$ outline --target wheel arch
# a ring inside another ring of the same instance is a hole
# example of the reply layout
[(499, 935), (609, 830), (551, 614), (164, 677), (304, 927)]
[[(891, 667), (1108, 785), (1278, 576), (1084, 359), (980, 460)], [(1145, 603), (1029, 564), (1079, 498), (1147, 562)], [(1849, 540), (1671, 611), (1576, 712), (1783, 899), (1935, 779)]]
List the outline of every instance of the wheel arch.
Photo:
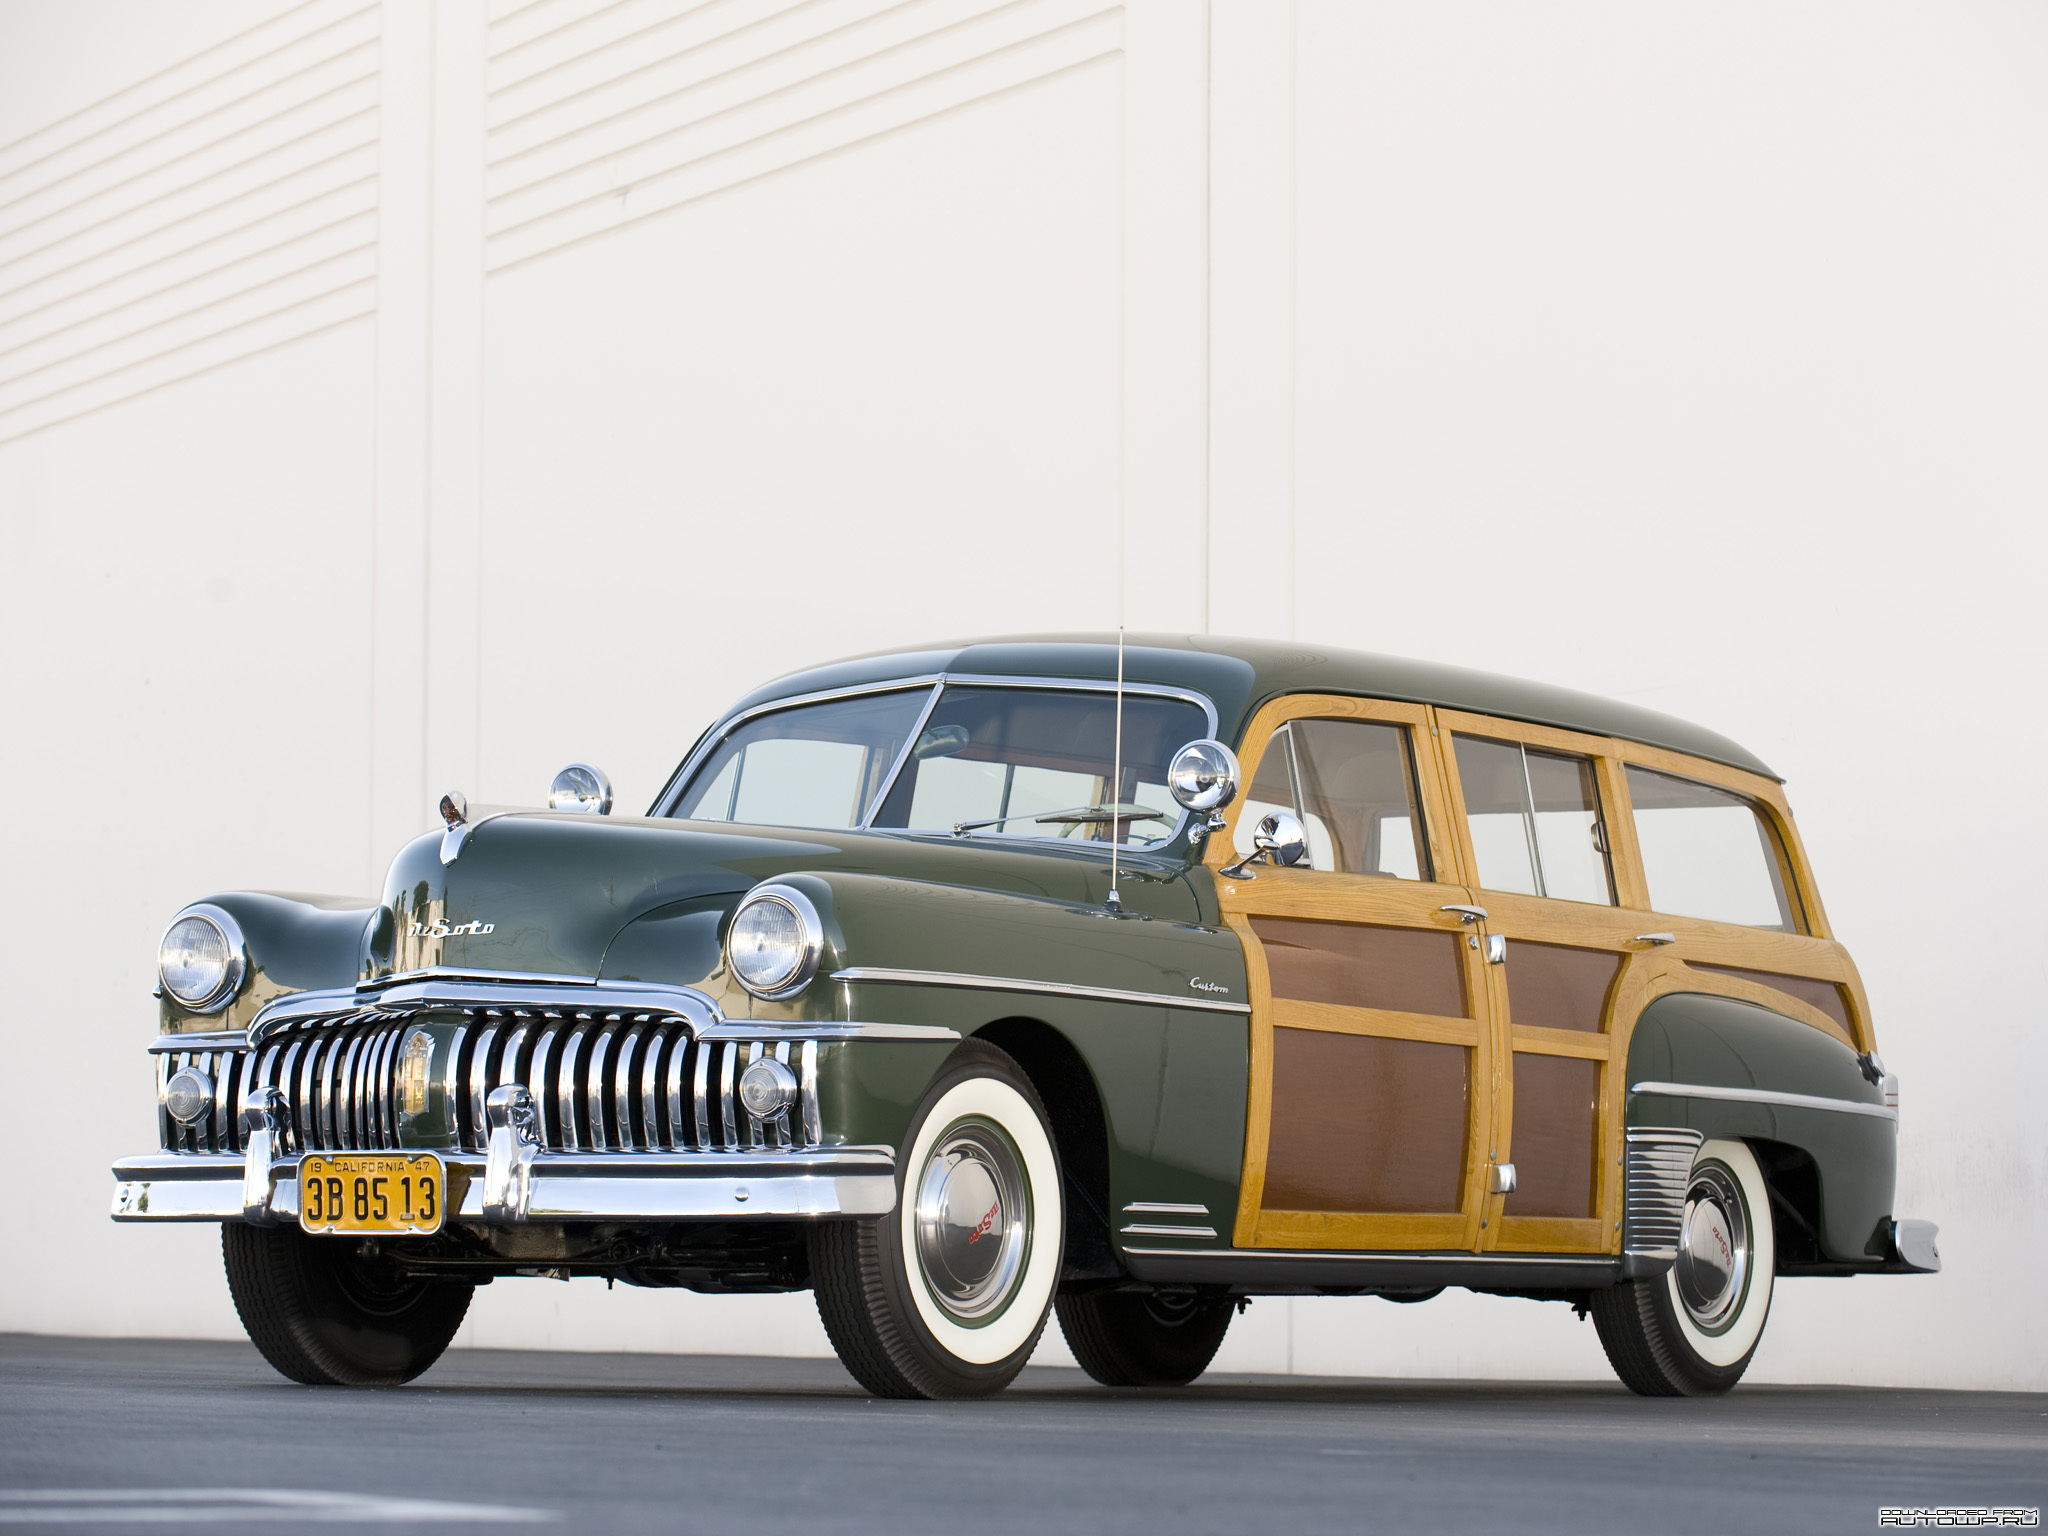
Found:
[[(1881, 1115), (1885, 1099), (1852, 1049), (1816, 1028), (1755, 1004), (1706, 993), (1668, 993), (1646, 1006), (1630, 1034), (1625, 1122), (1631, 1127), (1670, 1126), (1699, 1130), (1706, 1138), (1739, 1141), (1750, 1148), (1771, 1193), (1780, 1273), (1826, 1272), (1844, 1265), (1867, 1265), (1884, 1256), (1880, 1235), (1891, 1214), (1896, 1165), (1896, 1122)], [(1810, 1101), (1841, 1103), (1844, 1109), (1670, 1093), (1672, 1087), (1790, 1095)]]
[(991, 1021), (973, 1032), (972, 1038), (985, 1041), (1010, 1055), (1030, 1080), (1046, 1110), (1060, 1157), (1065, 1194), (1066, 1222), (1063, 1282), (1114, 1278), (1122, 1273), (1112, 1241), (1107, 1118), (1099, 1088), (1082, 1052), (1050, 1022), (1028, 1015), (1013, 1015)]

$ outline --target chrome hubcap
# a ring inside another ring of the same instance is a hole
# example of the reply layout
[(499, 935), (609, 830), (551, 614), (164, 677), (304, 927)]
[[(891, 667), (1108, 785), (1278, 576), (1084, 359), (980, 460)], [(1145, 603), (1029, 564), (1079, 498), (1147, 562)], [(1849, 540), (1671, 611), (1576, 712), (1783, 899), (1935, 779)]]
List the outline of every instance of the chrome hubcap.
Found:
[(928, 1290), (944, 1310), (963, 1322), (978, 1322), (998, 1312), (1010, 1298), (1023, 1269), (1027, 1246), (1028, 1198), (1019, 1155), (1007, 1136), (991, 1123), (970, 1118), (949, 1128), (934, 1144), (918, 1179), (915, 1209), (917, 1259)]
[(1742, 1300), (1748, 1282), (1750, 1265), (1750, 1235), (1743, 1201), (1732, 1175), (1718, 1165), (1708, 1164), (1695, 1170), (1685, 1204), (1683, 1222), (1673, 1274), (1676, 1292), (1696, 1325), (1710, 1332), (1727, 1324)]

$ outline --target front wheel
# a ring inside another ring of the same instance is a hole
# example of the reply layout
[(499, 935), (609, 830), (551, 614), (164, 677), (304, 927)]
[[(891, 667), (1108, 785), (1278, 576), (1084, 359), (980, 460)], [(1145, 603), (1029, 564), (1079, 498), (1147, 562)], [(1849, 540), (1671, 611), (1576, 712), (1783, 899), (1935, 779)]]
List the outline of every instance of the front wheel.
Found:
[(877, 1397), (956, 1398), (991, 1395), (1009, 1383), (1028, 1360), (1044, 1327), (1061, 1264), (1063, 1214), (1058, 1158), (1038, 1096), (1011, 1057), (984, 1042), (967, 1041), (932, 1081), (911, 1124), (894, 1213), (870, 1220), (823, 1222), (810, 1231), (810, 1258), (817, 1309), (840, 1360), (857, 1380)]
[(1645, 1396), (1699, 1396), (1727, 1392), (1742, 1377), (1755, 1351), (1768, 1315), (1774, 1279), (1774, 1234), (1767, 1187), (1751, 1152), (1737, 1141), (1710, 1141), (1700, 1148), (1691, 1171), (1675, 1263), (1662, 1277), (1623, 1282), (1591, 1294), (1590, 1310), (1611, 1365), (1626, 1387)]
[(1062, 1294), (1055, 1303), (1064, 1335), (1079, 1364), (1096, 1382), (1115, 1387), (1181, 1386), (1190, 1383), (1207, 1368), (1228, 1329), (1236, 1305), (1228, 1296), (1216, 1297), (1183, 1292), (1104, 1292)]
[(307, 1385), (381, 1386), (407, 1383), (434, 1363), (452, 1340), (467, 1311), (475, 1287), (466, 1281), (407, 1277), (388, 1264), (363, 1257), (357, 1243), (341, 1238), (307, 1236), (295, 1226), (261, 1227), (231, 1221), (222, 1225), (224, 1263), (234, 1304), (250, 1338), (267, 1361), (285, 1377)]

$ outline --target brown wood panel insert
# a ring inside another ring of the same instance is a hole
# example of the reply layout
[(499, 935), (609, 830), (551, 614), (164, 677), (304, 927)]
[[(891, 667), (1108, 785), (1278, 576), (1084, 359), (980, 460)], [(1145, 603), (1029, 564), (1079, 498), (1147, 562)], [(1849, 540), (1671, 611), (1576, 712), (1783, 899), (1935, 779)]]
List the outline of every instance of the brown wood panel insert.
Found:
[(1514, 1055), (1512, 1155), (1517, 1181), (1516, 1190), (1505, 1199), (1503, 1215), (1580, 1218), (1592, 1216), (1594, 1139), (1599, 1063), (1590, 1060), (1519, 1052)]
[(1601, 1027), (1606, 999), (1623, 957), (1612, 952), (1512, 939), (1507, 943), (1506, 979), (1511, 1024), (1517, 1026), (1598, 1032)]
[(1273, 996), (1312, 1002), (1461, 1018), (1470, 1016), (1457, 932), (1274, 917), (1253, 917), (1252, 928), (1264, 946)]
[(1827, 1015), (1841, 1027), (1845, 1033), (1854, 1036), (1840, 987), (1835, 983), (1813, 978), (1688, 960), (1688, 966), (1696, 970), (1729, 976), (1783, 992)]
[(1349, 1212), (1455, 1213), (1460, 1207), (1467, 1133), (1470, 1051), (1460, 1046), (1280, 1027), (1274, 1030), (1273, 1112), (1262, 1204), (1269, 1210)]

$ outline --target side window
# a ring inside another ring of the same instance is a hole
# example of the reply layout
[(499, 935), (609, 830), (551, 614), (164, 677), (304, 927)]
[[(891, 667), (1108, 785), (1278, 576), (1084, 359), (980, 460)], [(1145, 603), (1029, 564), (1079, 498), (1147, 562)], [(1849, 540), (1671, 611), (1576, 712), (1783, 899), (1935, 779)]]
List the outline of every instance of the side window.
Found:
[(1798, 930), (1784, 875), (1785, 860), (1773, 826), (1754, 804), (1735, 793), (1700, 782), (1631, 765), (1625, 769), (1651, 908), (1660, 912), (1791, 932)]
[(1615, 898), (1593, 764), (1587, 757), (1524, 746), (1516, 742), (1459, 734), (1454, 736), (1457, 769), (1481, 888), (1609, 905)]
[(1342, 719), (1293, 720), (1274, 734), (1261, 760), (1236, 825), (1235, 840), (1240, 854), (1248, 852), (1259, 817), (1276, 810), (1293, 810), (1307, 831), (1310, 867), (1327, 871), (1412, 880), (1434, 879), (1418, 799), (1409, 728), (1398, 724)]

